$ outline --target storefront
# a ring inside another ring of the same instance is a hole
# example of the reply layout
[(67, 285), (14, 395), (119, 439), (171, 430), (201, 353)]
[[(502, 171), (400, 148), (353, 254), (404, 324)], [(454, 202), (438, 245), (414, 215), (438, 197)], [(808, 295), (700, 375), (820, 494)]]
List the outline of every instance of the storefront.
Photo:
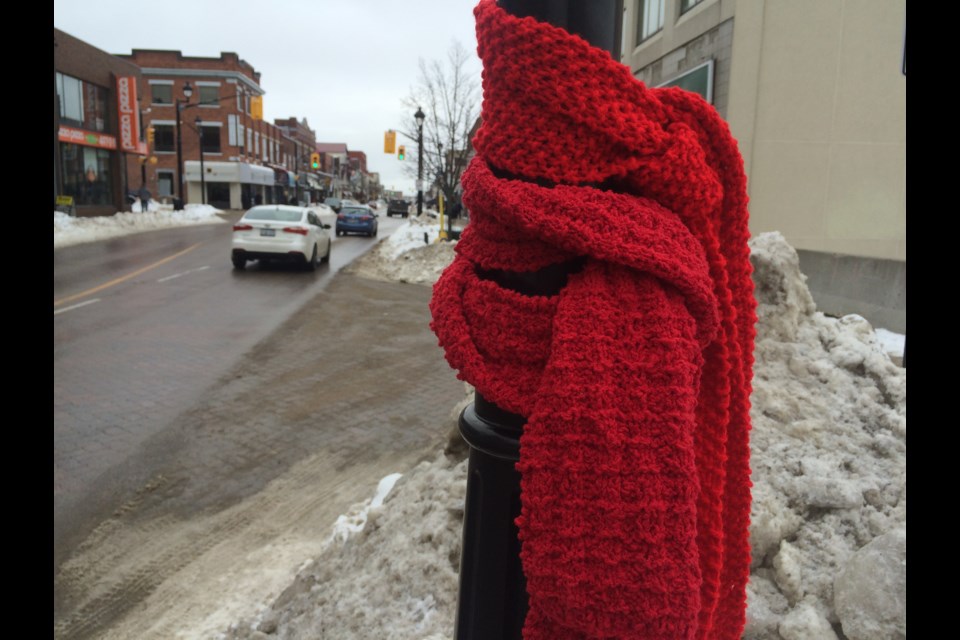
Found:
[(127, 208), (126, 194), (128, 182), (125, 172), (125, 154), (137, 154), (141, 150), (140, 111), (136, 90), (139, 68), (91, 46), (59, 30), (54, 30), (54, 205), (66, 205), (72, 213), (82, 216), (110, 215)]
[[(266, 167), (237, 162), (204, 161), (203, 166), (203, 185), (206, 190), (206, 203), (220, 209), (246, 209), (251, 205), (268, 203), (275, 198), (275, 170)], [(200, 162), (191, 160), (185, 162), (186, 198), (187, 203), (198, 204), (202, 202)]]
[(268, 202), (272, 203), (285, 204), (290, 202), (295, 196), (295, 183), (293, 173), (282, 167), (273, 166), (274, 176), (274, 180), (273, 199)]
[(58, 134), (59, 154), (59, 173), (61, 177), (61, 183), (58, 195), (71, 197), (78, 211), (85, 211), (92, 207), (119, 208), (115, 202), (116, 180), (115, 174), (117, 162), (116, 154), (117, 142), (115, 136), (61, 126)]

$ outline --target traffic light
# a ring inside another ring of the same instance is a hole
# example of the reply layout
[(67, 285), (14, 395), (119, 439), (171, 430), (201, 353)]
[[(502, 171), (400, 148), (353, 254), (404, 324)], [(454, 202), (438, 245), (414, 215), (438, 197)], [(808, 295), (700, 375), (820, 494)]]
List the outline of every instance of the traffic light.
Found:
[(404, 145), (400, 145), (398, 149), (398, 160), (405, 160), (405, 147)]
[(319, 153), (315, 152), (311, 154), (311, 167), (314, 169), (319, 169), (320, 165), (320, 158)]
[(392, 130), (388, 130), (385, 134), (384, 143), (384, 152), (390, 154), (394, 153), (396, 146), (396, 132)]
[(148, 145), (153, 145), (155, 138), (155, 128), (151, 126), (147, 128), (147, 141)]

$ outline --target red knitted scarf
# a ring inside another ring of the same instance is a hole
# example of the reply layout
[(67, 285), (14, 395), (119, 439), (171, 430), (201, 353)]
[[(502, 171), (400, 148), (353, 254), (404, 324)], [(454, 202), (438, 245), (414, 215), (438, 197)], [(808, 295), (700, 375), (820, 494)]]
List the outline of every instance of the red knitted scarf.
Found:
[[(677, 89), (648, 89), (608, 55), (560, 28), (507, 14), (492, 0), (482, 0), (476, 9), (479, 52), (484, 64), (482, 126), (474, 140), (478, 154), (461, 181), (471, 221), (457, 246), (457, 258), (434, 287), (432, 325), (451, 365), (488, 400), (527, 418), (520, 453), (522, 511), (518, 521), (530, 607), (524, 631), (525, 640), (604, 638), (739, 638), (745, 622), (745, 588), (749, 573), (749, 404), (755, 312), (749, 257), (745, 178), (735, 141), (715, 110), (694, 94)], [(481, 276), (488, 269), (527, 272), (580, 257), (584, 265), (556, 296), (524, 296)]]

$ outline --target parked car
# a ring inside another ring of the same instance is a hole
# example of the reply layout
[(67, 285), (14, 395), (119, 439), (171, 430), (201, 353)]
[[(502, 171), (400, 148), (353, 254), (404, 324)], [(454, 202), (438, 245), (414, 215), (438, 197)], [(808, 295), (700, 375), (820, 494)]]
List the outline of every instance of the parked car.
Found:
[(333, 197), (329, 197), (325, 199), (324, 203), (331, 208), (334, 212), (338, 213), (342, 207), (342, 202), (340, 198)]
[(400, 199), (390, 199), (387, 208), (387, 216), (390, 217), (395, 214), (400, 215), (405, 218), (409, 216), (409, 205), (406, 200)]
[(319, 264), (329, 262), (331, 250), (331, 239), (327, 231), (331, 225), (322, 223), (315, 211), (311, 209), (287, 205), (261, 205), (249, 209), (233, 227), (231, 260), (235, 269), (244, 270), (248, 260), (279, 260), (292, 261), (303, 265), (314, 271)]
[(375, 237), (378, 233), (378, 225), (377, 214), (368, 207), (364, 205), (344, 205), (337, 217), (335, 228), (336, 235), (338, 236), (350, 233), (363, 233), (370, 237)]

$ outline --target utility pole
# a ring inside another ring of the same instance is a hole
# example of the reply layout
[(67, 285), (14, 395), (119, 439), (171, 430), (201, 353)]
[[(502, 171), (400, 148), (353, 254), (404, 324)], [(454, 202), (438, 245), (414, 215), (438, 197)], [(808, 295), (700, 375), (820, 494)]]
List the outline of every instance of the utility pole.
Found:
[(417, 187), (418, 191), (417, 202), (417, 213), (419, 217), (423, 212), (423, 126), (425, 119), (425, 115), (418, 105), (417, 111), (414, 116), (418, 126), (418, 180)]

